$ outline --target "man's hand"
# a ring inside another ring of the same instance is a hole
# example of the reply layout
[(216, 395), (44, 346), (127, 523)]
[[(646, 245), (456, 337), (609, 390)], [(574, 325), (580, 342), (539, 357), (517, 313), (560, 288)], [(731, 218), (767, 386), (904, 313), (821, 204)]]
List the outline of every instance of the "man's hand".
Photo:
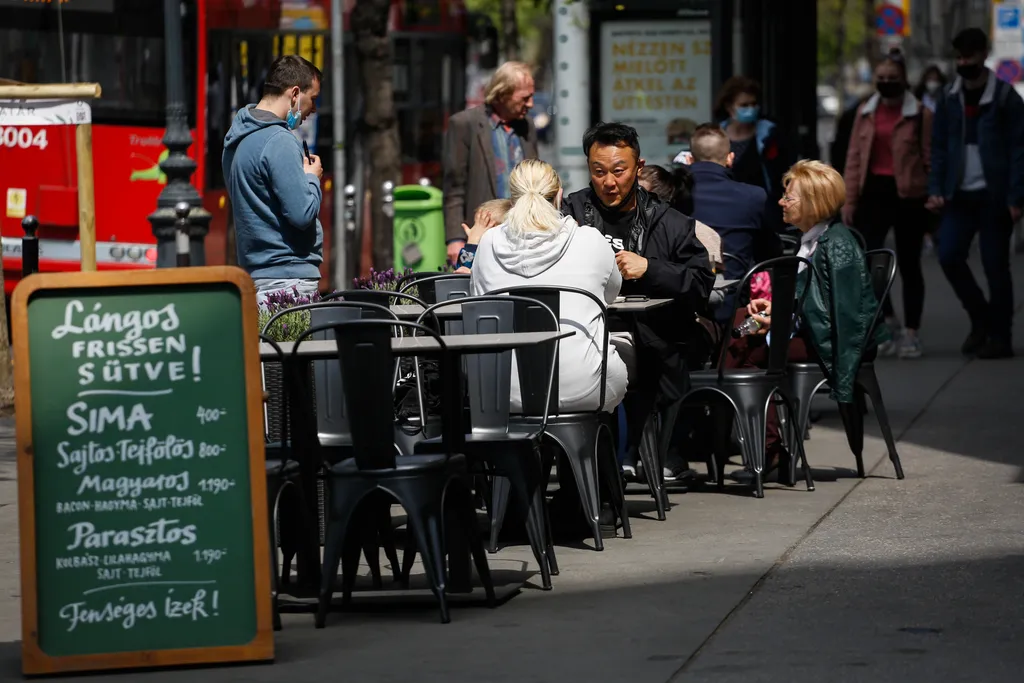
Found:
[(1022, 214), (1022, 208), (1018, 206), (1009, 207), (1011, 217), (1013, 222), (1016, 223), (1021, 218)]
[(447, 243), (447, 253), (448, 261), (452, 263), (456, 263), (461, 250), (465, 244), (465, 240), (455, 240)]
[(474, 218), (474, 224), (472, 228), (463, 223), (462, 228), (466, 232), (468, 244), (478, 244), (486, 232), (490, 229), (498, 225), (498, 223), (492, 216), (490, 212), (478, 209)]
[(646, 273), (648, 265), (648, 260), (634, 253), (622, 250), (616, 253), (615, 258), (616, 264), (622, 276), (626, 280), (636, 280), (641, 278)]
[(925, 208), (938, 214), (943, 209), (945, 201), (943, 197), (933, 195), (929, 196), (925, 204)]
[(748, 315), (755, 319), (761, 326), (756, 333), (763, 335), (767, 333), (771, 325), (771, 301), (764, 299), (753, 299), (747, 306)]
[(319, 180), (322, 176), (323, 170), (320, 157), (316, 155), (311, 155), (303, 158), (304, 173), (315, 175)]
[(848, 204), (842, 206), (841, 215), (844, 225), (852, 227), (854, 225), (855, 211), (855, 207)]

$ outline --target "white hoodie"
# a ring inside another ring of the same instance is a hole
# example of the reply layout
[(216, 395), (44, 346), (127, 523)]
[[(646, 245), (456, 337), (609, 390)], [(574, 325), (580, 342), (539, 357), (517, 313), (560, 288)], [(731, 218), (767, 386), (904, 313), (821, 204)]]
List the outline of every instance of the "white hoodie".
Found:
[[(473, 295), (481, 295), (495, 290), (517, 286), (566, 286), (588, 290), (610, 305), (618, 294), (622, 280), (611, 251), (603, 234), (590, 227), (581, 227), (570, 217), (564, 217), (558, 232), (532, 232), (512, 237), (505, 225), (488, 230), (479, 244), (472, 269), (471, 288)], [(560, 300), (560, 321), (562, 330), (574, 330), (577, 334), (561, 340), (559, 356), (559, 412), (570, 412), (596, 409), (598, 405), (602, 347), (605, 332), (596, 303), (582, 295), (563, 293)], [(604, 410), (611, 411), (621, 402), (626, 392), (627, 376), (625, 364), (609, 343), (605, 405)], [(512, 411), (521, 411), (519, 380), (513, 353), (511, 392)]]

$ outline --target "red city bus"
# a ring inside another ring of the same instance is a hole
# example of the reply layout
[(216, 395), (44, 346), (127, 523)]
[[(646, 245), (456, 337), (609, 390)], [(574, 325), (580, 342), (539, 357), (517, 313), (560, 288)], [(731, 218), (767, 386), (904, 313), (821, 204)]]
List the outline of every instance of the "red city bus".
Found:
[[(99, 269), (146, 269), (155, 267), (155, 242), (148, 219), (167, 180), (157, 166), (167, 153), (162, 144), (165, 121), (165, 78), (162, 0), (0, 0), (0, 78), (27, 83), (99, 82), (103, 96), (92, 103), (97, 259)], [(258, 100), (264, 72), (276, 55), (297, 52), (316, 64), (325, 74), (318, 115), (298, 132), (324, 163), (322, 222), (325, 232), (324, 285), (329, 281), (333, 202), (330, 18), (330, 0), (182, 0), (183, 44), (188, 120), (195, 141), (190, 151), (198, 166), (192, 181), (204, 196), (204, 205), (214, 215), (205, 245), (209, 265), (234, 261), (227, 241), (230, 218), (220, 163), (223, 138), (237, 109)], [(392, 0), (391, 31), (395, 53), (395, 99), (402, 143), (404, 183), (427, 177), (439, 184), (441, 134), (449, 116), (465, 104), (465, 11), (462, 0)], [(13, 188), (25, 211), (9, 210), (0, 216), (6, 294), (11, 292), (20, 278), (21, 218), (25, 212), (40, 219), (40, 271), (72, 271), (80, 268), (76, 166), (73, 127), (15, 126), (8, 136), (0, 108), (0, 198)], [(346, 175), (361, 190), (365, 164), (358, 134), (362, 105), (351, 35), (345, 35)], [(346, 31), (354, 0), (345, 2)]]

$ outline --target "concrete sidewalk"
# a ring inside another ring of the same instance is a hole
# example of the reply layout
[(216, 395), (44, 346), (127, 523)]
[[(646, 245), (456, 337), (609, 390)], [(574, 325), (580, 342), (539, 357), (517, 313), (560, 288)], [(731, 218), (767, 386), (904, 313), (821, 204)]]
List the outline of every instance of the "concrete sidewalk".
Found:
[[(634, 496), (631, 504), (634, 539), (607, 541), (605, 552), (557, 547), (561, 572), (548, 594), (528, 586), (494, 611), (479, 607), (454, 608), (451, 625), (439, 625), (435, 608), (335, 613), (324, 630), (313, 630), (312, 615), (286, 615), (284, 631), (278, 633), (275, 665), (127, 674), (119, 678), (135, 681), (274, 681), (328, 675), (348, 681), (636, 681), (656, 683), (672, 680), (816, 681), (855, 680), (1020, 680), (1024, 651), (1018, 643), (1024, 616), (1019, 577), (1024, 566), (1024, 487), (1016, 435), (1017, 386), (1024, 378), (1024, 360), (967, 363), (956, 353), (967, 323), (933, 260), (927, 263), (929, 299), (924, 326), (927, 357), (916, 362), (881, 361), (880, 373), (908, 479), (895, 481), (871, 414), (865, 458), (874, 475), (863, 482), (853, 477), (854, 462), (829, 402), (819, 403), (825, 414), (806, 444), (818, 485), (814, 493), (770, 485), (763, 500), (711, 492), (674, 495), (668, 521), (655, 521), (649, 496)], [(10, 425), (6, 423), (0, 453), (0, 681), (20, 678), (16, 497)], [(517, 546), (491, 556), (492, 569), (514, 571), (534, 562), (526, 549)]]

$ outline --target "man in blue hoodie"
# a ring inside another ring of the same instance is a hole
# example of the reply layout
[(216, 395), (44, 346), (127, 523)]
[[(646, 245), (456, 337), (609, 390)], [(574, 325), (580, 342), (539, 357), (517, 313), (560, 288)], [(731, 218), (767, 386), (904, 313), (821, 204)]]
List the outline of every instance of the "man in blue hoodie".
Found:
[(286, 55), (275, 60), (267, 73), (260, 102), (243, 108), (238, 112), (225, 139), (222, 165), (234, 215), (238, 264), (250, 274), (256, 284), (258, 300), (262, 305), (269, 293), (289, 289), (300, 295), (311, 295), (317, 290), (322, 260), (323, 232), (318, 217), (322, 196), (320, 182), (322, 167), (319, 157), (304, 154), (303, 145), (292, 132), (315, 110), (323, 75), (312, 63), (296, 55)]

